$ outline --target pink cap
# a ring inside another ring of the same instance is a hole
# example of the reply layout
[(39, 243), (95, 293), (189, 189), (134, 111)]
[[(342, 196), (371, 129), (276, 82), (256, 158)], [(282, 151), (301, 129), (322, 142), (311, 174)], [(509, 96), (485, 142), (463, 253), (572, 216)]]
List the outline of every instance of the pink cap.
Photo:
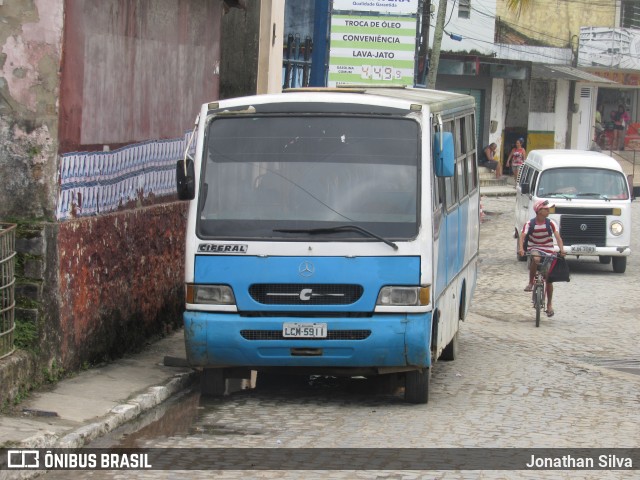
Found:
[(540, 209), (545, 208), (550, 208), (555, 207), (555, 204), (549, 202), (549, 201), (545, 199), (543, 200), (538, 200), (534, 205), (534, 212), (536, 212), (537, 213)]

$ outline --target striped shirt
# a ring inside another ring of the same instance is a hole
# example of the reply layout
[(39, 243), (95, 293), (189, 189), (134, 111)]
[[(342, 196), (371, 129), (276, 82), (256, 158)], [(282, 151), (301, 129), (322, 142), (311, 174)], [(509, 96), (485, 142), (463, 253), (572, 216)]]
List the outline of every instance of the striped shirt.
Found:
[[(552, 235), (550, 236), (547, 230), (545, 221), (543, 219), (542, 223), (535, 222), (534, 229), (529, 237), (527, 251), (528, 252), (534, 249), (545, 253), (554, 254), (554, 241), (553, 234), (559, 229), (553, 220), (550, 220)], [(527, 233), (529, 229), (529, 221), (523, 227), (522, 232)]]

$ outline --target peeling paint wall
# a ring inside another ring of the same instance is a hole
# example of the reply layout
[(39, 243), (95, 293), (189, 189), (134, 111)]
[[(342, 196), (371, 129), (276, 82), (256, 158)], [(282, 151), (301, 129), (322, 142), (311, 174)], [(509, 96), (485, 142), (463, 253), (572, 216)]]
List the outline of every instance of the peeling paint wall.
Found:
[[(65, 153), (110, 150), (140, 142), (152, 143), (182, 137), (192, 125), (201, 103), (219, 98), (220, 51), (222, 0), (6, 0), (0, 3), (0, 152), (0, 221), (15, 220), (29, 235), (19, 239), (18, 255), (39, 268), (21, 268), (15, 293), (28, 298), (28, 306), (20, 309), (21, 320), (37, 326), (38, 371), (54, 364), (68, 371), (88, 363), (112, 358), (140, 347), (151, 336), (180, 325), (183, 306), (185, 204), (158, 198), (154, 190), (154, 204), (130, 202), (113, 213), (56, 222), (56, 200), (61, 187), (58, 175)], [(77, 169), (88, 174), (78, 180), (83, 185), (95, 171)]]
[[(571, 44), (573, 35), (579, 35), (581, 26), (616, 26), (616, 6), (618, 2), (613, 1), (595, 1), (591, 2), (563, 1), (530, 2), (531, 6), (522, 9), (521, 14), (507, 8), (507, 0), (496, 0), (496, 16), (526, 36), (552, 46), (565, 47)], [(576, 39), (572, 40), (574, 48)]]
[(97, 362), (125, 353), (142, 344), (150, 335), (173, 329), (182, 323), (184, 267), (184, 242), (186, 203), (178, 202), (120, 213), (70, 221), (60, 224), (58, 235), (58, 275), (60, 308), (59, 343), (60, 363), (68, 368), (80, 366), (84, 362)]
[(59, 69), (62, 47), (63, 0), (4, 1), (0, 11), (3, 20), (0, 26), (0, 217), (22, 217), (51, 218), (55, 209), (56, 187), (55, 182), (57, 143), (57, 105), (59, 89)]
[(257, 94), (257, 84), (259, 41), (260, 15), (260, 6), (257, 1), (248, 5), (246, 10), (231, 9), (224, 16), (222, 22), (222, 34), (225, 40), (222, 45), (221, 57), (220, 99), (230, 98)]

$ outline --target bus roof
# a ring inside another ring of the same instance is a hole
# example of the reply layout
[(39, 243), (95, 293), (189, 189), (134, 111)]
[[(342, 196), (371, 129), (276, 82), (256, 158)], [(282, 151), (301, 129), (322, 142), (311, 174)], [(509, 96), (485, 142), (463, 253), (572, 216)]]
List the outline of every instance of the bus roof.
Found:
[(528, 153), (526, 163), (540, 170), (545, 170), (551, 168), (574, 167), (601, 168), (614, 170), (622, 172), (623, 171), (619, 163), (611, 157), (605, 154), (594, 151), (559, 149), (548, 149), (544, 150), (533, 150)]
[(430, 111), (456, 110), (466, 108), (473, 108), (475, 101), (473, 97), (462, 94), (451, 92), (408, 87), (378, 87), (355, 85), (333, 88), (319, 87), (288, 89), (283, 93), (269, 94), (232, 98), (216, 101), (209, 103), (209, 110), (232, 108), (238, 108), (277, 103), (344, 103), (376, 105), (410, 110), (412, 104), (427, 105)]

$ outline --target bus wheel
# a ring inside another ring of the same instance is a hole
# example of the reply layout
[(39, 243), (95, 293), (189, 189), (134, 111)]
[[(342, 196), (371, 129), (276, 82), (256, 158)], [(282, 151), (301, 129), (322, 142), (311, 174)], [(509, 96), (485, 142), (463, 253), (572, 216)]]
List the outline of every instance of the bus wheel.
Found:
[(599, 256), (599, 263), (602, 264), (606, 265), (610, 263), (611, 263), (611, 256)]
[(627, 257), (623, 256), (619, 256), (621, 257), (612, 257), (612, 261), (613, 271), (616, 273), (624, 273), (626, 269)]
[(226, 380), (224, 376), (224, 369), (220, 368), (204, 368), (201, 374), (201, 382), (200, 387), (202, 396), (219, 397), (225, 394), (226, 387)]
[(458, 332), (456, 332), (454, 336), (447, 346), (443, 350), (441, 354), (440, 359), (447, 361), (452, 361), (457, 358), (458, 348)]
[(424, 369), (411, 371), (405, 374), (405, 391), (404, 398), (406, 402), (417, 404), (428, 404), (430, 381), (431, 368), (422, 368)]

